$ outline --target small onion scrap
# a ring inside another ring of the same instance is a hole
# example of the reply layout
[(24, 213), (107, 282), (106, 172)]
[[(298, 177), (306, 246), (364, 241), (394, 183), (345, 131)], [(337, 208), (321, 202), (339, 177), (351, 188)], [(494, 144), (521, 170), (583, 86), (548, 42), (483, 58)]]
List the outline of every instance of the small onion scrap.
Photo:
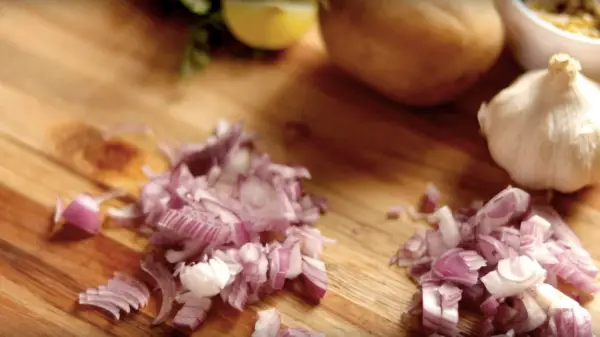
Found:
[(569, 283), (585, 293), (594, 294), (600, 290), (600, 286), (594, 281), (598, 271), (589, 253), (583, 248), (579, 239), (551, 206), (534, 204), (530, 195), (523, 190), (509, 186), (483, 205), (472, 206), (454, 213), (446, 206), (440, 206), (423, 215), (420, 219), (436, 218), (437, 228), (415, 233), (397, 252), (390, 260), (391, 264), (408, 267), (410, 275), (420, 284), (420, 308), (412, 307), (408, 314), (421, 316), (422, 326), (433, 336), (458, 336), (458, 302), (464, 300), (478, 305), (484, 317), (480, 327), (479, 336), (505, 336), (526, 335), (564, 337), (592, 337), (591, 315), (577, 301), (558, 290), (556, 286), (558, 280)]
[(288, 328), (281, 331), (281, 316), (278, 310), (274, 308), (263, 310), (258, 312), (258, 318), (255, 324), (254, 332), (252, 333), (251, 337), (325, 337), (324, 333), (315, 332), (301, 328)]
[[(174, 317), (175, 325), (194, 331), (202, 324), (216, 296), (237, 310), (243, 311), (247, 304), (256, 303), (264, 296), (283, 288), (287, 280), (299, 280), (308, 298), (317, 302), (325, 296), (328, 283), (326, 265), (321, 259), (324, 246), (335, 241), (324, 237), (314, 225), (327, 208), (326, 199), (306, 193), (302, 187), (302, 179), (310, 179), (310, 174), (306, 168), (273, 163), (268, 155), (257, 150), (252, 135), (244, 131), (241, 124), (219, 122), (213, 135), (209, 136), (204, 144), (184, 144), (178, 147), (160, 142), (159, 147), (172, 165), (167, 172), (152, 172), (145, 168), (149, 180), (142, 186), (138, 202), (119, 209), (109, 209), (106, 214), (120, 221), (143, 219), (141, 230), (149, 234), (153, 252), (141, 260), (141, 268), (155, 280), (162, 294), (162, 304), (153, 324), (164, 322), (177, 304), (181, 305)], [(57, 203), (57, 213), (91, 231), (99, 231), (99, 201), (84, 194), (63, 210), (62, 203)], [(134, 304), (132, 295), (117, 301), (96, 301), (97, 293), (84, 295), (82, 301), (92, 302), (118, 316), (119, 309), (129, 308), (125, 304)], [(300, 329), (286, 329), (277, 336), (322, 336)], [(147, 130), (143, 128), (124, 128), (121, 132)]]
[(99, 205), (108, 200), (120, 197), (126, 194), (123, 190), (114, 190), (99, 195), (95, 197), (85, 193), (81, 194), (76, 197), (65, 207), (60, 197), (56, 196), (56, 204), (53, 219), (55, 225), (59, 223), (62, 218), (65, 222), (65, 225), (74, 227), (90, 235), (95, 235), (99, 233), (101, 227), (100, 210)]

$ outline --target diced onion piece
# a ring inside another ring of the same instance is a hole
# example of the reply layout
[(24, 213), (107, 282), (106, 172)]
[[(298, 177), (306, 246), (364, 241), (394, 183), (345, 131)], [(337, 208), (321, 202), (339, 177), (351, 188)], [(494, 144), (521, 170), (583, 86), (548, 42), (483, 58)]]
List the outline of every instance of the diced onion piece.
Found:
[(449, 249), (446, 245), (444, 241), (443, 237), (440, 231), (428, 230), (426, 233), (427, 248), (427, 252), (429, 256), (434, 258), (440, 256)]
[(307, 293), (309, 297), (319, 302), (324, 296), (326, 292), (328, 282), (325, 263), (319, 260), (307, 256), (303, 256), (302, 275)]
[(510, 186), (500, 192), (484, 205), (477, 213), (474, 217), (474, 221), (478, 224), (478, 230), (480, 234), (490, 234), (493, 229), (500, 227), (505, 226), (514, 220), (524, 216), (530, 207), (531, 197), (526, 191)]
[(526, 256), (518, 256), (518, 257), (499, 260), (497, 269), (486, 274), (480, 279), (487, 289), (496, 299), (518, 295), (528, 288), (544, 281), (546, 272), (537, 262)]
[(458, 224), (454, 218), (450, 209), (447, 205), (438, 209), (435, 214), (438, 220), (439, 230), (446, 247), (450, 248), (454, 248), (458, 246), (461, 240), (460, 230)]
[(541, 241), (546, 241), (550, 237), (551, 233), (551, 229), (552, 225), (545, 219), (540, 216), (534, 214), (530, 217), (522, 222), (520, 228), (521, 236), (527, 235), (531, 235)]
[(563, 240), (575, 245), (581, 246), (581, 242), (577, 236), (572, 230), (564, 221), (561, 217), (552, 206), (545, 204), (537, 204), (532, 206), (532, 214), (538, 215), (548, 221), (551, 225), (552, 232), (554, 237), (558, 239)]
[(477, 235), (477, 242), (478, 250), (485, 259), (491, 264), (495, 264), (502, 259), (510, 258), (509, 252), (509, 248), (505, 244), (491, 236), (487, 235)]
[(208, 298), (198, 298), (190, 292), (182, 294), (176, 296), (176, 301), (183, 304), (176, 314), (173, 319), (173, 324), (182, 327), (186, 328), (192, 331), (196, 330), (205, 319), (209, 310), (210, 310), (212, 304), (212, 300)]
[(181, 270), (179, 277), (182, 284), (185, 288), (189, 290), (195, 295), (200, 298), (209, 298), (221, 292), (229, 282), (231, 275), (228, 265), (225, 262), (218, 258), (213, 258), (206, 262), (199, 262), (194, 264), (188, 265)]
[(423, 312), (422, 323), (424, 327), (430, 329), (435, 332), (450, 336), (455, 336), (458, 332), (457, 324), (459, 319), (458, 312), (458, 302), (454, 303), (450, 303), (453, 305), (444, 305), (441, 300), (442, 298), (439, 293), (439, 288), (433, 285), (427, 285), (422, 287), (422, 296)]
[[(300, 244), (297, 240), (293, 240), (293, 243), (289, 243), (287, 246), (290, 250), (289, 263), (289, 267), (285, 277), (288, 279), (294, 279), (302, 273), (302, 256)], [(289, 240), (285, 242), (291, 242)], [(286, 243), (283, 245), (286, 246)], [(291, 247), (288, 246), (291, 245)]]
[(428, 249), (426, 240), (426, 236), (425, 232), (417, 232), (407, 241), (406, 241), (404, 245), (399, 248), (397, 252), (390, 261), (391, 264), (397, 264), (400, 266), (410, 266), (416, 264), (425, 263), (431, 261), (431, 257), (426, 257), (425, 255)]
[(558, 309), (552, 310), (550, 314), (549, 328), (555, 336), (562, 337), (590, 337), (594, 336), (592, 329), (592, 319), (590, 313), (586, 310), (578, 306), (572, 308)]
[(64, 210), (62, 213), (62, 217), (67, 224), (74, 226), (92, 235), (97, 234), (100, 230), (100, 226), (99, 207), (97, 202), (89, 194), (81, 194), (74, 199)]
[(525, 292), (521, 294), (520, 298), (524, 306), (524, 308), (527, 314), (527, 318), (524, 322), (520, 322), (516, 324), (514, 328), (517, 333), (523, 333), (530, 332), (536, 329), (542, 325), (546, 322), (547, 318), (546, 312), (541, 308), (534, 298), (529, 293)]
[(556, 288), (551, 285), (543, 283), (545, 284), (539, 284), (532, 288), (528, 290), (528, 294), (532, 296), (533, 298), (543, 310), (545, 312), (550, 312), (551, 310), (558, 309), (572, 308), (580, 305), (579, 304)]
[(279, 290), (283, 288), (285, 281), (290, 265), (290, 257), (291, 253), (289, 249), (283, 247), (279, 247), (272, 250), (269, 254), (269, 279), (271, 288), (275, 290)]
[(434, 262), (432, 266), (432, 271), (434, 276), (439, 279), (449, 281), (468, 286), (471, 286), (476, 284), (478, 280), (478, 270), (487, 264), (485, 261), (476, 251), (466, 251), (460, 248), (456, 248), (447, 251)]
[(254, 331), (250, 337), (276, 337), (278, 336), (281, 324), (281, 318), (279, 313), (275, 308), (263, 310), (258, 312), (258, 318), (255, 324)]

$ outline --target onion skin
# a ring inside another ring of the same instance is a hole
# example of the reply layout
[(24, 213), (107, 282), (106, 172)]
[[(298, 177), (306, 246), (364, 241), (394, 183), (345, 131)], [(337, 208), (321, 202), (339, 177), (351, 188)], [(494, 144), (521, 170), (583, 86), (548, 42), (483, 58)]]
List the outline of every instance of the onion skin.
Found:
[(421, 107), (437, 105), (450, 102), (469, 88), (496, 62), (504, 46), (504, 31), (501, 20), (491, 0), (414, 0), (404, 1), (382, 0), (327, 0), (327, 6), (320, 6), (319, 17), (322, 38), (332, 63), (379, 92), (403, 104)]

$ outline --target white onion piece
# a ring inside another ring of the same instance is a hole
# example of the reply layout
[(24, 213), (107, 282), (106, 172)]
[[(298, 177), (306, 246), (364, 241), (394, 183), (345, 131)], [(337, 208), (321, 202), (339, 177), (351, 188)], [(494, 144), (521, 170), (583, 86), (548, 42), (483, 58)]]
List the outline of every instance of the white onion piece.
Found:
[(227, 264), (218, 258), (211, 258), (208, 263), (201, 262), (189, 265), (182, 269), (179, 276), (183, 286), (200, 298), (208, 298), (220, 293), (223, 290), (230, 280), (231, 274)]
[(454, 248), (458, 246), (461, 240), (461, 237), (458, 223), (455, 220), (449, 207), (447, 206), (443, 206), (434, 213), (438, 220), (439, 230), (441, 234), (446, 247), (450, 248)]
[(503, 259), (499, 262), (497, 269), (481, 277), (481, 281), (489, 292), (498, 299), (518, 295), (530, 287), (540, 283), (545, 279), (546, 271), (536, 262), (525, 256), (520, 256), (516, 258)]
[(525, 256), (520, 256), (513, 258), (509, 258), (503, 259), (498, 262), (497, 271), (500, 276), (509, 281), (518, 282), (525, 282), (535, 276), (538, 271), (542, 270), (541, 266), (534, 261), (530, 258)]
[(272, 308), (264, 310), (258, 312), (258, 319), (257, 319), (252, 337), (325, 337), (325, 334), (311, 331), (301, 328), (288, 328), (282, 331), (279, 331), (281, 327), (281, 315), (277, 309)]
[(258, 318), (255, 324), (254, 330), (251, 337), (276, 337), (278, 336), (281, 324), (281, 318), (279, 313), (275, 308), (263, 310), (258, 312)]

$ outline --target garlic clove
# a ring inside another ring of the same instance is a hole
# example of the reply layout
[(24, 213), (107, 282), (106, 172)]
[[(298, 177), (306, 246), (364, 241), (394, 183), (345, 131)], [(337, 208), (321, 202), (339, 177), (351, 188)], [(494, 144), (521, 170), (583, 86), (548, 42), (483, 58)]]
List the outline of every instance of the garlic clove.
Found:
[(487, 138), (488, 146), (491, 156), (498, 165), (507, 171), (515, 182), (525, 187), (533, 189), (552, 189), (568, 193), (594, 183), (600, 179), (600, 86), (581, 74), (581, 64), (567, 54), (557, 53), (550, 58), (547, 69), (532, 70), (522, 75), (506, 88), (501, 91), (488, 103), (482, 103), (477, 115), (482, 135)]

